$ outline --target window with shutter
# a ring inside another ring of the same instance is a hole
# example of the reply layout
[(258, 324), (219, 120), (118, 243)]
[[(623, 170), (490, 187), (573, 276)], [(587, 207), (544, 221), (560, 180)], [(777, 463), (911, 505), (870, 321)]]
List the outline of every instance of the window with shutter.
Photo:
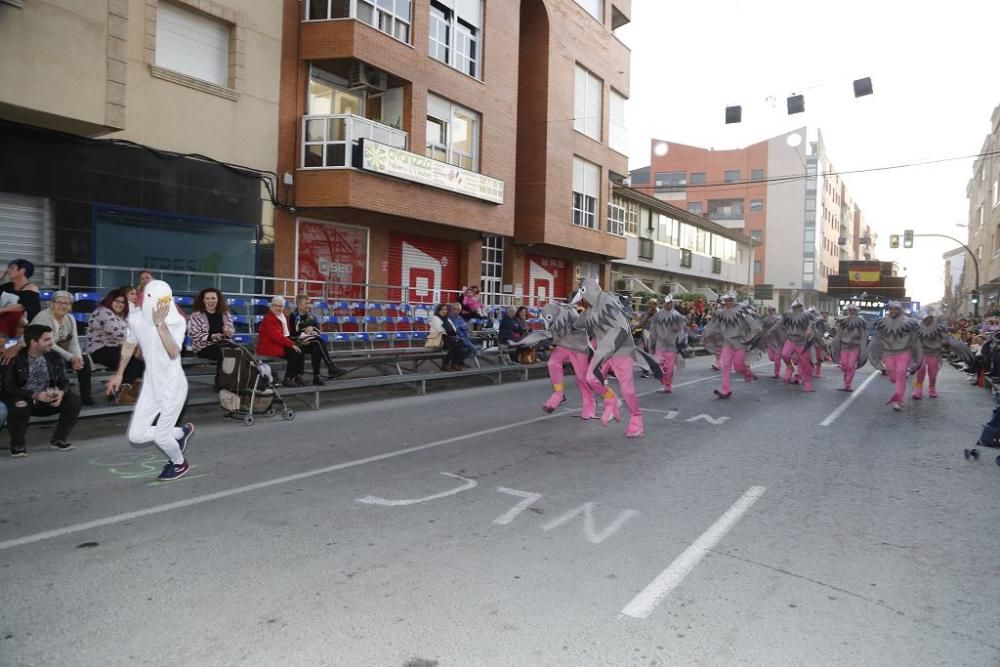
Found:
[(223, 87), (229, 87), (230, 24), (169, 2), (159, 2), (156, 17), (156, 46), (155, 65), (167, 69)]

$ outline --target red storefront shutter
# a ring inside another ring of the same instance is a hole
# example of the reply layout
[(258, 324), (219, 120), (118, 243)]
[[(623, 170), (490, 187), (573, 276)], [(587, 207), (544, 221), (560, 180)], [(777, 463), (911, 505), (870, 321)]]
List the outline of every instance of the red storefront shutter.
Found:
[(526, 296), (531, 306), (541, 306), (554, 299), (565, 299), (568, 293), (567, 274), (567, 263), (564, 259), (539, 256), (526, 254), (524, 283)]
[(436, 303), (456, 301), (460, 287), (459, 278), (460, 244), (456, 241), (394, 233), (390, 235), (388, 264), (390, 289), (389, 296), (390, 300), (414, 303)]

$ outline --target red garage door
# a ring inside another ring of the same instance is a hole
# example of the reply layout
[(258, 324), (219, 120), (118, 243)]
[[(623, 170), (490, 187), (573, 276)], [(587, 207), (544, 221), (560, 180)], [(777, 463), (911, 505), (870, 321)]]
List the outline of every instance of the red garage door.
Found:
[(531, 306), (540, 306), (554, 299), (565, 299), (568, 293), (566, 260), (540, 256), (530, 254), (526, 256), (524, 279), (527, 297)]
[(460, 244), (455, 241), (392, 233), (390, 237), (388, 265), (389, 282), (392, 287), (389, 299), (401, 301), (405, 299), (412, 303), (436, 303), (456, 301), (460, 287), (459, 278)]

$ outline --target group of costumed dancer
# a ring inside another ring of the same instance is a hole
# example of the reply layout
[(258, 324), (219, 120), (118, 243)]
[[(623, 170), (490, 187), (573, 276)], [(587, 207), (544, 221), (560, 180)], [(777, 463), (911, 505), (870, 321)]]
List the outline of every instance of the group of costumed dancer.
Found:
[[(750, 367), (764, 353), (773, 364), (772, 378), (782, 378), (789, 385), (800, 385), (803, 392), (814, 392), (813, 377), (822, 377), (822, 363), (829, 359), (843, 371), (842, 391), (852, 392), (855, 372), (867, 362), (887, 375), (896, 389), (888, 402), (897, 412), (903, 409), (908, 375), (915, 372), (913, 400), (922, 400), (924, 380), (928, 383), (928, 397), (937, 398), (936, 383), (943, 350), (948, 347), (968, 361), (972, 356), (968, 347), (955, 338), (933, 310), (924, 310), (919, 320), (905, 315), (899, 301), (889, 301), (886, 315), (876, 323), (874, 336), (869, 343), (868, 324), (850, 303), (831, 327), (814, 308), (806, 309), (798, 297), (780, 317), (772, 306), (763, 318), (747, 302), (737, 303), (736, 295), (730, 291), (721, 297), (720, 305), (703, 330), (702, 345), (716, 357), (714, 368), (721, 371), (721, 386), (713, 391), (719, 399), (730, 399), (733, 394), (731, 379), (735, 371), (749, 383), (758, 379)], [(595, 278), (584, 278), (568, 304), (552, 302), (541, 308), (545, 329), (531, 333), (517, 344), (529, 348), (547, 340), (554, 346), (547, 365), (554, 391), (541, 408), (549, 414), (566, 402), (564, 364), (571, 364), (582, 401), (581, 419), (596, 419), (598, 397), (603, 401), (602, 426), (622, 419), (620, 399), (607, 381), (613, 374), (630, 415), (625, 437), (640, 437), (645, 433), (633, 376), (636, 365), (661, 381), (661, 392), (672, 393), (675, 370), (684, 363), (682, 353), (688, 334), (687, 319), (676, 310), (669, 294), (648, 320), (643, 334), (644, 350), (636, 345), (628, 312), (617, 295), (603, 291)]]

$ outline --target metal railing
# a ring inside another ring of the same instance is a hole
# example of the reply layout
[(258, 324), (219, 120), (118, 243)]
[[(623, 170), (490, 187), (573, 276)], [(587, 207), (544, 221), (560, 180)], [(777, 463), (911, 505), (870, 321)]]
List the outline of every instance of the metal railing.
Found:
[(354, 164), (353, 149), (361, 139), (365, 138), (397, 148), (408, 149), (408, 134), (403, 131), (363, 117), (350, 114), (329, 114), (327, 115), (305, 115), (302, 120), (302, 145), (301, 166), (305, 169), (321, 169), (361, 167)]

